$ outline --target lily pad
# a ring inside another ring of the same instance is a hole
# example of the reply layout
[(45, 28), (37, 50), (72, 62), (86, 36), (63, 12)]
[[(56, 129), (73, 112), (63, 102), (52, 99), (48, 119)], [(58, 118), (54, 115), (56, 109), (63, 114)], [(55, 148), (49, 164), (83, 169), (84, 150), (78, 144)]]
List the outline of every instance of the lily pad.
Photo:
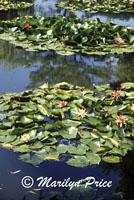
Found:
[[(64, 82), (51, 87), (47, 84), (44, 85), (36, 89), (23, 92), (16, 94), (5, 94), (0, 96), (1, 105), (0, 106), (0, 142), (2, 147), (12, 149), (18, 153), (26, 153), (20, 157), (27, 162), (36, 165), (40, 164), (46, 160), (59, 161), (61, 157), (66, 156), (63, 154), (68, 154), (68, 159), (66, 163), (71, 166), (78, 167), (85, 167), (94, 164), (99, 164), (101, 160), (111, 163), (116, 163), (121, 162), (122, 157), (126, 155), (128, 151), (134, 150), (134, 136), (133, 132), (134, 124), (133, 126), (134, 118), (134, 99), (129, 97), (133, 96), (134, 84), (132, 83), (128, 83), (120, 84), (120, 91), (114, 91), (113, 86), (115, 84), (110, 85), (94, 86), (96, 90), (90, 91), (82, 87), (74, 86)], [(58, 98), (65, 95), (66, 102)], [(95, 98), (83, 98), (89, 94)], [(119, 96), (117, 101), (116, 93)], [(46, 96), (51, 96), (51, 98), (46, 98)], [(103, 94), (99, 92), (103, 90)], [(90, 108), (90, 114), (88, 111)]]
[(76, 167), (85, 167), (89, 165), (89, 163), (88, 159), (84, 156), (74, 156), (74, 157), (69, 159), (66, 163), (71, 166)]
[[(24, 48), (29, 51), (42, 51), (51, 50), (55, 51), (59, 54), (63, 55), (69, 55), (74, 54), (79, 52), (89, 54), (94, 54), (103, 55), (111, 53), (116, 53), (121, 54), (125, 52), (134, 52), (134, 48), (133, 47), (134, 41), (131, 36), (134, 35), (134, 31), (131, 27), (119, 26), (112, 22), (108, 23), (102, 23), (99, 19), (93, 20), (83, 20), (76, 18), (68, 18), (60, 16), (45, 19), (42, 17), (24, 16), (19, 18), (8, 21), (1, 21), (0, 24), (1, 29), (0, 32), (0, 39), (9, 41), (15, 45)], [(84, 98), (89, 101), (98, 102), (98, 97), (90, 94), (86, 94)], [(57, 94), (57, 98), (60, 100), (69, 100), (72, 94)], [(37, 107), (43, 115), (49, 115), (48, 111), (43, 109), (41, 104)], [(51, 99), (53, 98), (53, 94), (48, 93), (45, 98), (47, 100), (48, 98)], [(24, 101), (18, 101), (18, 104), (25, 104)], [(30, 105), (31, 101), (26, 101), (26, 103)], [(40, 102), (44, 101), (43, 98)], [(44, 89), (47, 90), (47, 88)]]
[[(61, 2), (57, 4), (57, 6), (62, 8), (71, 10), (72, 12), (79, 11), (84, 11), (92, 13), (103, 12), (117, 13), (124, 12), (134, 12), (134, 5), (133, 1), (126, 1), (124, 0), (120, 1), (116, 0), (108, 1), (103, 1), (103, 3), (102, 3), (98, 0), (64, 0), (66, 1), (61, 1)], [(108, 7), (107, 5), (108, 3)]]
[(4, 11), (11, 9), (21, 9), (33, 6), (34, 4), (33, 3), (23, 2), (16, 1), (12, 0), (0, 0), (0, 12), (2, 10), (6, 10)]
[(119, 163), (120, 161), (120, 157), (116, 156), (105, 156), (101, 159), (104, 161), (110, 163)]

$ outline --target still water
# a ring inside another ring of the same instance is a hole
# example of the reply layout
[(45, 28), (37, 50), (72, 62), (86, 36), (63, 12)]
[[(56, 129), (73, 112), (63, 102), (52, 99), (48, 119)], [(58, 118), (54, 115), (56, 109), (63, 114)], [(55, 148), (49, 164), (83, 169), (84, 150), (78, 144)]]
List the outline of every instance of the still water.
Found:
[[(0, 40), (0, 94), (7, 92), (18, 92), (29, 89), (35, 88), (47, 81), (51, 85), (64, 81), (77, 85), (92, 88), (93, 83), (97, 84), (97, 85), (117, 80), (120, 80), (121, 82), (134, 81), (134, 54), (113, 55), (115, 54), (102, 56), (77, 54), (70, 56), (62, 56), (58, 55), (54, 52), (27, 52), (23, 49), (17, 48), (7, 42)], [(47, 190), (45, 189), (42, 193), (36, 190), (36, 194), (31, 194), (27, 192), (31, 189), (24, 189), (21, 184), (21, 179), (25, 176), (31, 176), (35, 181), (39, 176), (47, 177), (51, 177), (55, 180), (63, 180), (69, 177), (74, 182), (92, 175), (95, 179), (100, 181), (102, 179), (113, 182), (112, 188), (99, 189), (100, 193), (124, 192), (127, 200), (134, 199), (134, 182), (132, 178), (134, 174), (133, 170), (134, 168), (134, 163), (132, 159), (132, 153), (128, 154), (123, 163), (114, 166), (109, 164), (103, 163), (97, 167), (97, 165), (84, 168), (75, 168), (65, 165), (64, 162), (45, 162), (38, 167), (35, 167), (22, 162), (18, 159), (18, 154), (14, 153), (11, 151), (0, 148), (0, 155), (1, 162), (0, 167), (0, 200), (35, 200), (47, 198)], [(56, 7), (56, 5), (60, 0), (35, 0), (36, 7), (18, 11), (0, 12), (0, 20), (8, 20), (18, 16), (27, 15), (31, 15), (48, 17), (60, 15), (75, 17), (93, 19), (100, 18), (101, 21), (106, 22), (112, 21), (120, 25), (129, 26), (134, 27), (134, 14), (112, 14), (106, 13), (93, 14), (82, 12), (70, 13), (70, 12)], [(13, 172), (17, 170), (22, 170), (17, 174), (12, 174), (9, 172)], [(36, 182), (32, 189), (38, 187)]]

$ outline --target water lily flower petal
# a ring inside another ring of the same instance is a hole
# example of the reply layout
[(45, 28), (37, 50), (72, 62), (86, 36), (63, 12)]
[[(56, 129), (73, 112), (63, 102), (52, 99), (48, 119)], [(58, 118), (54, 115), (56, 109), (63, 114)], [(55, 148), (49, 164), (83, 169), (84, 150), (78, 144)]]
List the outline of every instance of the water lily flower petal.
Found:
[(26, 141), (24, 142), (28, 142), (30, 137), (29, 134), (24, 134), (21, 136), (21, 140)]
[(67, 102), (63, 101), (61, 102), (59, 102), (58, 105), (59, 108), (65, 107), (67, 104)]
[(30, 25), (28, 23), (24, 25), (25, 30), (26, 29), (30, 27)]
[(121, 44), (125, 42), (121, 39), (123, 38), (116, 38), (115, 41), (117, 44)]

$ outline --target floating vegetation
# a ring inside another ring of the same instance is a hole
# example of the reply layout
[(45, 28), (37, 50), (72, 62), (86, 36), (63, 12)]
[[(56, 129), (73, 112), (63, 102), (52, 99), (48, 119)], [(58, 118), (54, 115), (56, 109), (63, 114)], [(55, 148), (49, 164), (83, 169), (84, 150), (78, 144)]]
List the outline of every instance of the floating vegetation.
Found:
[(80, 52), (88, 54), (97, 54), (102, 55), (110, 53), (116, 53), (120, 54), (124, 52), (134, 52), (134, 47), (133, 49), (134, 41), (134, 31), (131, 27), (119, 26), (111, 22), (109, 23), (103, 23), (98, 19), (92, 21), (86, 20), (88, 19), (83, 20), (76, 18), (68, 18), (60, 16), (56, 18), (46, 18), (40, 17), (27, 16), (15, 19), (9, 21), (0, 21), (0, 39), (9, 41), (18, 47), (22, 47), (29, 51), (42, 51), (53, 50), (62, 55), (69, 55)]
[(121, 162), (123, 156), (126, 155), (128, 150), (134, 150), (134, 83), (113, 83), (100, 86), (96, 86), (94, 91), (63, 82), (51, 87), (47, 84), (45, 84), (36, 89), (22, 92), (18, 94), (14, 93), (7, 93), (0, 96), (0, 142), (4, 148), (10, 148), (19, 153), (26, 153), (19, 156), (23, 160), (34, 165), (38, 165), (46, 160), (53, 160), (60, 161), (67, 155), (68, 157), (67, 164), (75, 167), (85, 167), (94, 164), (99, 164), (101, 160), (111, 163), (116, 163)]
[(57, 6), (62, 8), (71, 10), (72, 12), (79, 11), (84, 11), (92, 13), (103, 12), (119, 13), (122, 12), (134, 12), (134, 1), (132, 0), (126, 0), (120, 1), (122, 0), (65, 0), (65, 1), (58, 3)]
[[(122, 193), (121, 192), (109, 194), (100, 194), (100, 192), (96, 189), (85, 184), (79, 184), (81, 185), (76, 184), (76, 187), (74, 184), (74, 186), (70, 191), (68, 188), (64, 190), (61, 192), (54, 190), (56, 191), (52, 191), (45, 193), (43, 200), (54, 200), (52, 199), (59, 200), (77, 200), (75, 199), (79, 200), (83, 199), (84, 200), (100, 200), (98, 199), (105, 200), (123, 200), (124, 198)], [(33, 190), (32, 190), (33, 192), (35, 191)], [(74, 183), (73, 181), (72, 183)]]
[(6, 10), (13, 9), (21, 9), (33, 6), (35, 4), (26, 2), (22, 2), (15, 0), (0, 0), (0, 11), (3, 10), (8, 11)]

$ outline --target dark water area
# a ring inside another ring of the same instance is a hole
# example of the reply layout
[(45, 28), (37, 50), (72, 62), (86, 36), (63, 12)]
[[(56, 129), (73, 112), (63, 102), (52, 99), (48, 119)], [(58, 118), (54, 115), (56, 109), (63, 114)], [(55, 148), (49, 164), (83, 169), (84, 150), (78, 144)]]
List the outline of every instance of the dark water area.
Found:
[[(84, 86), (91, 89), (94, 83), (98, 85), (107, 83), (118, 80), (122, 82), (134, 81), (134, 53), (125, 53), (121, 55), (112, 54), (103, 56), (77, 54), (69, 56), (62, 56), (50, 51), (46, 52), (28, 52), (24, 49), (16, 48), (11, 44), (5, 41), (0, 40), (0, 94), (8, 92), (20, 92), (24, 90), (37, 88), (37, 87), (47, 81), (51, 85), (65, 81), (75, 85)], [(19, 155), (6, 149), (0, 148), (0, 156), (1, 160), (0, 167), (0, 200), (42, 200), (46, 198), (49, 190), (53, 191), (53, 188), (46, 188), (41, 192), (37, 190), (34, 192), (37, 194), (27, 193), (31, 190), (38, 187), (36, 179), (41, 176), (46, 177), (51, 177), (55, 180), (63, 180), (69, 177), (73, 182), (90, 176), (95, 177), (96, 180), (101, 181), (102, 179), (113, 182), (112, 187), (108, 188), (97, 188), (102, 195), (103, 193), (124, 192), (124, 199), (129, 200), (134, 200), (134, 182), (133, 178), (134, 161), (133, 159), (134, 153), (130, 151), (124, 159), (122, 163), (113, 165), (102, 162), (99, 166), (95, 165), (84, 168), (75, 168), (68, 166), (63, 162), (50, 161), (46, 161), (38, 167), (27, 164), (19, 160)], [(119, 25), (130, 26), (134, 27), (134, 14), (132, 13), (117, 14), (105, 13), (93, 14), (82, 12), (69, 13), (69, 11), (56, 7), (56, 4), (62, 0), (35, 0), (33, 2), (37, 5), (34, 7), (17, 11), (12, 10), (7, 12), (0, 12), (0, 20), (9, 20), (19, 16), (30, 15), (50, 17), (59, 15), (91, 19), (100, 18), (101, 21), (106, 22), (110, 22), (111, 20)], [(21, 183), (21, 181), (24, 176), (31, 176), (35, 182), (33, 187), (29, 189), (24, 188)], [(22, 170), (17, 174), (10, 174), (17, 170)], [(54, 190), (60, 190), (58, 187)]]

